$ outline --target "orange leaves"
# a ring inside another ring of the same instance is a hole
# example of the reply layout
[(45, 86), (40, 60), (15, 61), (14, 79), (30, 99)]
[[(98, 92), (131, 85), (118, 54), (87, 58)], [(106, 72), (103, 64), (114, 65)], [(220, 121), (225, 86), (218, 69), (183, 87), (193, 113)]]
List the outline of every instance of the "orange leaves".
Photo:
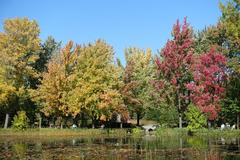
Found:
[(71, 114), (76, 115), (76, 110), (79, 110), (77, 109), (73, 109), (68, 105), (67, 101), (67, 97), (69, 90), (70, 86), (69, 86), (72, 79), (71, 74), (69, 73), (73, 72), (73, 69), (76, 64), (75, 63), (78, 54), (78, 47), (73, 48), (73, 42), (70, 41), (60, 52), (60, 55), (52, 58), (48, 65), (48, 69), (47, 72), (43, 73), (43, 78), (42, 83), (38, 89), (40, 96), (39, 100), (41, 101), (43, 107), (42, 110), (45, 114), (46, 115), (56, 114), (61, 115), (66, 115)]
[(73, 41), (69, 41), (61, 51), (61, 60), (63, 61), (62, 63), (66, 66), (72, 64), (74, 64), (76, 62), (77, 58), (77, 57), (79, 54), (80, 46), (76, 45), (75, 48), (73, 45)]

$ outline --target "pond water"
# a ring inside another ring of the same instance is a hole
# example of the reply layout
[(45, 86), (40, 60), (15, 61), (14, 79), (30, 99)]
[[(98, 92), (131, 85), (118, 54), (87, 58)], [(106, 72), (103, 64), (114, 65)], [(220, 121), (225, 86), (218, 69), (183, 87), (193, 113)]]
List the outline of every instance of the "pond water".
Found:
[(16, 138), (6, 137), (0, 137), (0, 159), (27, 159), (31, 160), (44, 159), (69, 159), (92, 160), (96, 159), (99, 160), (125, 160), (127, 159), (132, 160), (149, 159), (147, 160), (156, 159), (164, 159), (168, 160), (173, 159), (190, 160), (194, 159), (205, 160), (209, 159), (210, 160), (240, 160), (240, 138), (234, 138), (227, 139), (221, 138), (215, 138), (183, 137), (156, 137), (152, 135), (147, 135), (138, 138), (128, 137), (115, 138), (107, 137), (102, 138), (98, 137), (86, 138), (77, 137), (59, 138), (28, 138), (23, 139), (20, 137)]

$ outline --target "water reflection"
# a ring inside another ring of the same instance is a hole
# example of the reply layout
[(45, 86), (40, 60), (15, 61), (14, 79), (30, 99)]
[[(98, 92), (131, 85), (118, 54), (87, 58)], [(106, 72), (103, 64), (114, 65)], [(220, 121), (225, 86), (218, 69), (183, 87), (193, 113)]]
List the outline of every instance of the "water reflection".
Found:
[(220, 137), (215, 139), (194, 137), (157, 137), (153, 135), (147, 135), (137, 138), (130, 137), (116, 138), (109, 137), (101, 138), (78, 138), (78, 137), (63, 139), (38, 139), (40, 138), (20, 140), (22, 139), (7, 139), (9, 138), (0, 139), (0, 159), (80, 159), (84, 160), (97, 159), (118, 159), (116, 160), (130, 159), (183, 159), (181, 160), (194, 159), (198, 160), (205, 159), (215, 160), (228, 159), (240, 159), (240, 139), (238, 138), (225, 139)]
[(16, 158), (17, 157), (20, 159), (26, 159), (27, 145), (23, 143), (15, 143), (17, 144), (13, 144), (13, 149), (16, 154)]

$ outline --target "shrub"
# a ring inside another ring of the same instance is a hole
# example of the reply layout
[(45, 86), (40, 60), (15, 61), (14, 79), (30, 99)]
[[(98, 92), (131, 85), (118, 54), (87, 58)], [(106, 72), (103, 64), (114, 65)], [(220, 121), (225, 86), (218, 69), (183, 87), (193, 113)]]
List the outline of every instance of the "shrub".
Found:
[(207, 119), (205, 115), (201, 113), (201, 112), (195, 105), (191, 104), (190, 104), (188, 109), (186, 113), (186, 117), (188, 121), (188, 124), (187, 128), (191, 131), (198, 129), (200, 129), (206, 126), (207, 122)]
[(27, 116), (25, 111), (20, 111), (16, 113), (18, 114), (14, 116), (13, 123), (13, 128), (19, 130), (24, 130), (28, 128), (28, 124), (29, 120)]
[(142, 132), (143, 131), (139, 128), (133, 128), (132, 130), (132, 134), (138, 136), (136, 135), (140, 135)]

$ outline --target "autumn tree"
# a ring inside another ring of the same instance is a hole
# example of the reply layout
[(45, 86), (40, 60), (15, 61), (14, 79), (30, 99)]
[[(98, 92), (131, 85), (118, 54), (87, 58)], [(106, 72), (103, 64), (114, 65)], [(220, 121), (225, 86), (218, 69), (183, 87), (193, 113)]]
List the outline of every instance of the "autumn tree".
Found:
[(135, 113), (137, 118), (137, 124), (138, 126), (140, 120), (144, 115), (147, 108), (148, 102), (147, 104), (148, 96), (147, 92), (152, 72), (151, 50), (149, 49), (145, 51), (137, 48), (129, 48), (125, 50), (126, 65), (125, 70), (123, 75), (123, 79), (124, 85), (121, 91), (123, 95), (125, 104), (128, 106), (129, 110), (131, 113)]
[(79, 56), (77, 60), (77, 64), (76, 69), (73, 75), (72, 89), (69, 93), (69, 98), (68, 100), (69, 104), (73, 109), (75, 114), (86, 113), (92, 120), (92, 125), (93, 129), (96, 121), (103, 115), (110, 117), (112, 111), (117, 107), (123, 104), (121, 99), (121, 95), (118, 90), (119, 75), (113, 62), (113, 48), (101, 40), (97, 40), (95, 43), (89, 44), (81, 47)]
[[(40, 31), (37, 23), (26, 18), (17, 18), (15, 19), (7, 19), (4, 23), (3, 30), (0, 34), (0, 51), (1, 57), (0, 61), (1, 69), (1, 86), (5, 85), (4, 89), (5, 88), (13, 88), (7, 91), (13, 91), (16, 93), (10, 93), (19, 96), (16, 100), (16, 110), (21, 109), (32, 109), (32, 104), (30, 99), (26, 94), (23, 98), (21, 93), (27, 93), (29, 88), (31, 88), (31, 84), (30, 79), (38, 77), (38, 73), (33, 67), (36, 61), (39, 57), (38, 55), (41, 48), (40, 45), (39, 33)], [(8, 116), (8, 111), (6, 111), (6, 116)]]
[(217, 118), (218, 114), (221, 109), (220, 104), (220, 100), (223, 99), (224, 91), (224, 84), (226, 76), (225, 72), (226, 70), (226, 57), (222, 54), (217, 52), (213, 49), (212, 49), (206, 53), (202, 54), (197, 57), (196, 58), (195, 62), (192, 67), (194, 80), (187, 84), (186, 83), (186, 87), (191, 91), (190, 96), (191, 101), (204, 113), (206, 114), (209, 120), (213, 120)]
[[(222, 104), (221, 119), (224, 121), (237, 121), (237, 124), (239, 124), (240, 115), (239, 104), (239, 91), (238, 93), (240, 83), (239, 78), (239, 59), (240, 61), (239, 54), (240, 50), (239, 46), (240, 42), (240, 32), (239, 21), (240, 23), (239, 1), (235, 0), (231, 0), (225, 4), (220, 3), (220, 8), (222, 12), (222, 16), (220, 18), (219, 22), (215, 25), (208, 27), (204, 30), (197, 37), (196, 42), (196, 50), (200, 53), (205, 53), (209, 51), (213, 46), (218, 52), (222, 52), (227, 58), (227, 68), (226, 73), (227, 71), (228, 77), (227, 82), (225, 86), (226, 90), (226, 95), (224, 100)], [(230, 113), (237, 116), (228, 116)]]
[(1, 61), (4, 69), (4, 77), (12, 82), (16, 88), (25, 87), (29, 87), (29, 77), (37, 77), (38, 75), (36, 71), (33, 67), (34, 64), (39, 57), (38, 53), (40, 50), (40, 42), (39, 35), (40, 31), (36, 22), (37, 21), (31, 21), (26, 18), (22, 19), (9, 19), (4, 22), (4, 32), (0, 34), (0, 48), (2, 56)]
[[(160, 56), (156, 60), (156, 64), (158, 76), (157, 80), (153, 83), (155, 87), (158, 92), (171, 91), (168, 95), (171, 95), (170, 100), (174, 102), (174, 106), (177, 108), (179, 116), (179, 128), (182, 128), (182, 118), (183, 114), (186, 109), (189, 102), (185, 98), (189, 93), (185, 85), (192, 80), (190, 68), (193, 63), (193, 38), (192, 29), (190, 28), (185, 17), (183, 25), (180, 25), (179, 20), (173, 27), (172, 33), (173, 39), (168, 41), (165, 46), (161, 51)], [(171, 87), (171, 90), (166, 89)]]
[(76, 62), (77, 57), (79, 54), (79, 46), (73, 46), (73, 42), (71, 41), (66, 44), (66, 45), (61, 51), (60, 53), (55, 55), (50, 61), (47, 66), (47, 71), (43, 73), (43, 79), (41, 80), (41, 84), (38, 89), (34, 92), (33, 93), (33, 98), (41, 107), (41, 111), (47, 116), (62, 117), (75, 114), (72, 111), (71, 107), (69, 107), (66, 98), (67, 100), (67, 95), (71, 90), (71, 88), (69, 88), (71, 80), (72, 73), (74, 69)]

